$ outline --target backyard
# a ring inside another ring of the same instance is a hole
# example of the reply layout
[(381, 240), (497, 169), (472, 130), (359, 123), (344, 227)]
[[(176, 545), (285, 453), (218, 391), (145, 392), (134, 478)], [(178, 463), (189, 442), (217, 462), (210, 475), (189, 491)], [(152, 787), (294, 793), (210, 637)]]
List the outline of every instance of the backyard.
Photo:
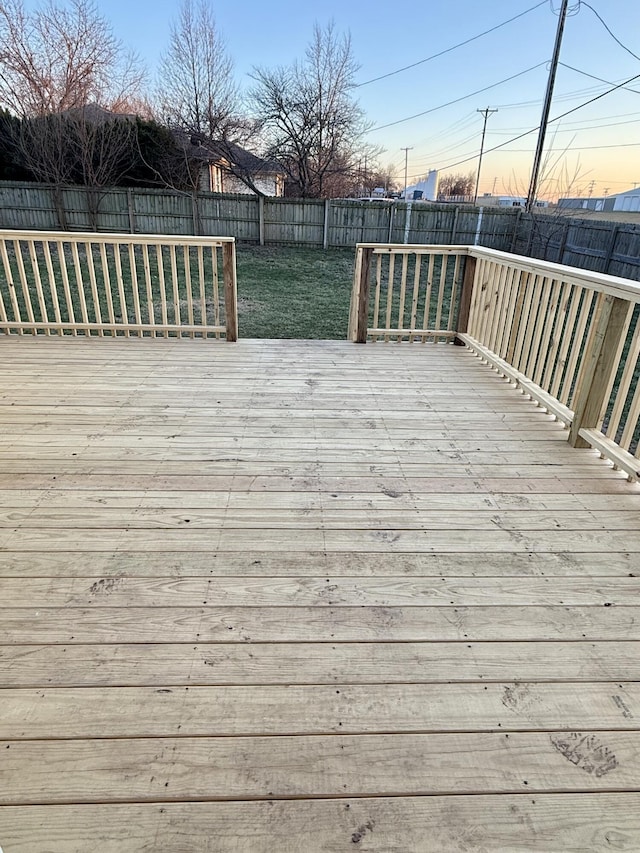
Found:
[(353, 273), (354, 249), (323, 249), (291, 247), (263, 247), (239, 244), (237, 248), (238, 308), (240, 336), (255, 338), (340, 339), (346, 338)]

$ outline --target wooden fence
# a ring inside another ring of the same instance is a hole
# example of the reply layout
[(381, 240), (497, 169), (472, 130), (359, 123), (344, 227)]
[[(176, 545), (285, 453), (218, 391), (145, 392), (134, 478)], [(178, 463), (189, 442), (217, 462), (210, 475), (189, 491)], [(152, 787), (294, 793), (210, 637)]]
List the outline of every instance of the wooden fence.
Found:
[(356, 243), (462, 245), (478, 245), (640, 281), (640, 225), (567, 217), (567, 210), (556, 214), (526, 213), (519, 208), (479, 207), (463, 204), (435, 204), (423, 202), (337, 200), (311, 200), (257, 197), (243, 194), (183, 194), (161, 190), (113, 188), (93, 193), (78, 185), (61, 188), (35, 183), (0, 182), (0, 229), (92, 231), (114, 233), (214, 236), (233, 236), (239, 241), (265, 245), (294, 244), (312, 247), (354, 247)]
[(295, 244), (313, 247), (354, 247), (357, 242), (479, 244), (508, 251), (513, 243), (517, 211), (488, 208), (481, 211), (471, 206), (398, 201), (316, 200), (265, 198), (242, 194), (183, 194), (151, 189), (107, 189), (97, 195), (80, 186), (57, 188), (40, 184), (0, 182), (0, 228), (84, 231), (118, 233), (214, 236), (234, 236), (236, 240), (260, 244)]
[(225, 337), (228, 342), (238, 340), (235, 247), (233, 238), (168, 237), (164, 235), (127, 237), (120, 234), (91, 235), (32, 231), (0, 231), (0, 330), (11, 333), (129, 336)]
[(574, 447), (594, 447), (632, 478), (640, 478), (640, 285), (625, 279), (479, 247), (371, 245), (357, 246), (349, 337), (359, 343), (380, 340), (452, 340), (463, 343), (569, 428), (569, 441)]

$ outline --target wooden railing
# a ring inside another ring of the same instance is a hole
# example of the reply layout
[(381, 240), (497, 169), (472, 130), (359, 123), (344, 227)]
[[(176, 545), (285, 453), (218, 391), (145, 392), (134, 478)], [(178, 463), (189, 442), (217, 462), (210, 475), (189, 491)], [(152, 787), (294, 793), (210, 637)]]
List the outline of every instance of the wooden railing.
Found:
[(451, 341), (455, 335), (455, 322), (462, 282), (462, 274), (467, 248), (458, 246), (436, 246), (357, 244), (348, 338), (361, 343), (370, 340)]
[(237, 294), (234, 238), (199, 238), (182, 236), (67, 233), (32, 231), (0, 231), (0, 330), (11, 333), (129, 336), (225, 337), (228, 342), (237, 340)]
[[(569, 428), (569, 442), (575, 447), (593, 447), (633, 478), (640, 476), (640, 285), (628, 280), (478, 247), (358, 246), (349, 331), (351, 340), (442, 340), (465, 344)], [(429, 256), (427, 275), (423, 275), (424, 255)]]

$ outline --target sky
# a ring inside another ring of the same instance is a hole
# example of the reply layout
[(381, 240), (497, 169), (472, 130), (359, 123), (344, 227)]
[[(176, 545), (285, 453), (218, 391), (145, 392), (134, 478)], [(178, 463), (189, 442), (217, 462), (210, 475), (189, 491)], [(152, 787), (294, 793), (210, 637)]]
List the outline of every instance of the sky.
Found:
[[(379, 161), (391, 165), (400, 185), (404, 182), (405, 153), (401, 149), (408, 146), (408, 183), (432, 170), (467, 173), (476, 171), (483, 120), (477, 109), (498, 109), (488, 119), (479, 193), (526, 195), (537, 136), (534, 132), (495, 151), (488, 150), (538, 126), (557, 26), (560, 0), (399, 0), (385, 5), (363, 0), (326, 0), (321, 4), (280, 1), (211, 2), (214, 15), (226, 41), (240, 84), (249, 86), (252, 67), (283, 65), (303, 56), (315, 22), (324, 24), (333, 19), (340, 31), (349, 32), (359, 69), (355, 94), (373, 125), (369, 140), (384, 149)], [(575, 108), (636, 74), (638, 79), (549, 125), (541, 189), (542, 196), (614, 194), (640, 184), (640, 61), (616, 42), (586, 3), (570, 0), (571, 13), (566, 23), (552, 109), (552, 118)], [(101, 13), (112, 22), (115, 34), (140, 55), (152, 73), (167, 42), (171, 23), (176, 15), (180, 0), (96, 0)], [(636, 0), (588, 0), (616, 37), (640, 58), (640, 3)], [(460, 48), (425, 63), (421, 61), (522, 13), (521, 17)], [(415, 67), (374, 82), (366, 82), (414, 63)]]

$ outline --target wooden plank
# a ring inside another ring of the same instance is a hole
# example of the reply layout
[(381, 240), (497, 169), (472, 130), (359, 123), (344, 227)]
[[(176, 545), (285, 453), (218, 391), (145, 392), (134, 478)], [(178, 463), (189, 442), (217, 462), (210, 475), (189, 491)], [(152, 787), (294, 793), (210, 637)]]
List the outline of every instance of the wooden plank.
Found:
[[(362, 735), (226, 738), (159, 738), (25, 741), (12, 741), (4, 751), (0, 777), (0, 805), (31, 804), (133, 801), (152, 802), (198, 799), (216, 800), (380, 795), (438, 795), (472, 793), (517, 793), (526, 787), (528, 793), (632, 790), (640, 785), (640, 771), (637, 760), (640, 749), (640, 732), (607, 731), (594, 734), (560, 731), (539, 732), (428, 734)], [(91, 789), (87, 791), (87, 773), (91, 780)]]
[[(173, 642), (323, 642), (422, 642), (463, 641), (488, 642), (543, 641), (551, 637), (574, 642), (640, 640), (639, 607), (623, 604), (609, 607), (588, 605), (490, 605), (473, 603), (463, 606), (391, 606), (387, 605), (295, 606), (287, 604), (235, 606), (218, 602), (216, 598), (200, 599), (199, 606), (184, 606), (183, 599), (167, 605), (157, 600), (145, 606), (134, 598), (123, 605), (119, 599), (109, 602), (110, 592), (120, 580), (111, 574), (101, 578), (89, 606), (42, 604), (12, 608), (8, 605), (1, 610), (0, 641), (6, 645), (30, 643), (36, 638), (39, 643), (59, 644), (164, 642), (169, 636)], [(104, 606), (93, 606), (100, 596), (104, 597)]]
[(3, 690), (0, 738), (9, 740), (89, 738), (97, 731), (106, 738), (280, 735), (298, 735), (477, 731), (481, 732), (546, 730), (575, 731), (638, 730), (640, 714), (640, 686), (635, 683), (510, 683), (478, 684), (331, 685), (161, 688), (145, 687), (9, 689)]
[(341, 576), (367, 577), (378, 576), (381, 566), (386, 571), (410, 576), (500, 577), (504, 576), (591, 577), (639, 577), (636, 553), (627, 551), (596, 551), (574, 554), (568, 552), (486, 553), (480, 561), (474, 553), (431, 554), (386, 552), (382, 561), (380, 552), (364, 553), (345, 551), (330, 552), (307, 550), (286, 554), (254, 549), (236, 553), (221, 552), (185, 553), (179, 550), (151, 553), (143, 551), (115, 551), (106, 549), (89, 556), (78, 550), (53, 552), (47, 550), (23, 552), (3, 552), (0, 561), (0, 577), (95, 577), (97, 573), (103, 578), (126, 575), (139, 577), (180, 576), (226, 577), (231, 576), (256, 577), (294, 577)]
[(285, 684), (349, 684), (465, 682), (471, 681), (618, 682), (640, 680), (640, 643), (626, 642), (539, 642), (533, 650), (530, 642), (334, 643), (146, 644), (70, 645), (16, 645), (0, 647), (0, 687), (68, 687)]
[(433, 839), (438, 850), (448, 853), (465, 849), (536, 853), (558, 853), (558, 838), (564, 850), (595, 851), (600, 838), (611, 838), (631, 850), (640, 848), (640, 794), (585, 794), (571, 795), (490, 795), (382, 798), (253, 802), (79, 805), (16, 807), (2, 807), (3, 844), (9, 849), (53, 853), (84, 853), (88, 848), (103, 853), (137, 853), (152, 849), (160, 837), (164, 848), (189, 853), (202, 853), (215, 838), (215, 853), (237, 853), (243, 849), (255, 853), (272, 853), (273, 849), (287, 853), (351, 850), (358, 843), (372, 853), (425, 853), (425, 838)]

